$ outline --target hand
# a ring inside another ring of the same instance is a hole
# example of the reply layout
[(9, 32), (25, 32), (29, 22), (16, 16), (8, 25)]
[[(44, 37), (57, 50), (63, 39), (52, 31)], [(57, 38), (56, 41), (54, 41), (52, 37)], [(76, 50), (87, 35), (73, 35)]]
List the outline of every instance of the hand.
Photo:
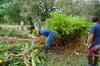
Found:
[(90, 43), (86, 43), (86, 46), (90, 45), (88, 44)]
[(88, 48), (90, 44), (88, 43), (84, 44), (86, 45), (86, 48)]

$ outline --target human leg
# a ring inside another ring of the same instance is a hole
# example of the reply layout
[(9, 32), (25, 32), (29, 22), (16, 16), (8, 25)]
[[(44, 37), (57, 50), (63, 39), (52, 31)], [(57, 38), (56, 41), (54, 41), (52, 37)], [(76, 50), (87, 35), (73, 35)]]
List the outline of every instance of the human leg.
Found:
[(53, 38), (54, 37), (47, 37), (46, 41), (45, 42), (45, 53), (48, 53), (48, 47), (52, 44)]
[(90, 44), (87, 50), (87, 56), (88, 64), (91, 66), (93, 65), (93, 51), (94, 53), (93, 48)]

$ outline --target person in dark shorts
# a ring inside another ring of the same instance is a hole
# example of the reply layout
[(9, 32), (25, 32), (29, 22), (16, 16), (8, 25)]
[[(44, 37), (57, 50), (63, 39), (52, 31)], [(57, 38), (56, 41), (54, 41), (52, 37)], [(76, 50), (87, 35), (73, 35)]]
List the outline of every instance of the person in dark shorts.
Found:
[(98, 55), (100, 48), (100, 18), (99, 17), (95, 17), (91, 20), (94, 20), (92, 21), (96, 23), (91, 27), (88, 37), (87, 42), (87, 44), (89, 44), (87, 49), (87, 53), (88, 65), (86, 66), (97, 66), (98, 64)]

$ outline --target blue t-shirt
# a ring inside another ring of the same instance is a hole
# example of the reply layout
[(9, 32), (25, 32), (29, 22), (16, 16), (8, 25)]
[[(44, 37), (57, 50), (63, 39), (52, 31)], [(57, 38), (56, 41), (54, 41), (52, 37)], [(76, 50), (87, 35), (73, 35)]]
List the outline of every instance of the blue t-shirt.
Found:
[(94, 37), (92, 43), (93, 46), (100, 44), (100, 23), (97, 23), (95, 24), (91, 27), (90, 34), (94, 34)]
[(46, 29), (42, 29), (40, 30), (39, 31), (39, 35), (42, 35), (47, 37), (50, 36), (48, 37), (53, 37), (54, 35), (53, 31)]

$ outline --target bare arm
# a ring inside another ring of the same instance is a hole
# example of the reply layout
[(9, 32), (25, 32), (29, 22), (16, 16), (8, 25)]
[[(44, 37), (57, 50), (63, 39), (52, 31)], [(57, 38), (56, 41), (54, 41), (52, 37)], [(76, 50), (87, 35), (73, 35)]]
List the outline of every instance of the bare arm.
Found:
[(95, 34), (90, 34), (88, 35), (87, 44), (89, 44), (93, 41), (94, 35)]

